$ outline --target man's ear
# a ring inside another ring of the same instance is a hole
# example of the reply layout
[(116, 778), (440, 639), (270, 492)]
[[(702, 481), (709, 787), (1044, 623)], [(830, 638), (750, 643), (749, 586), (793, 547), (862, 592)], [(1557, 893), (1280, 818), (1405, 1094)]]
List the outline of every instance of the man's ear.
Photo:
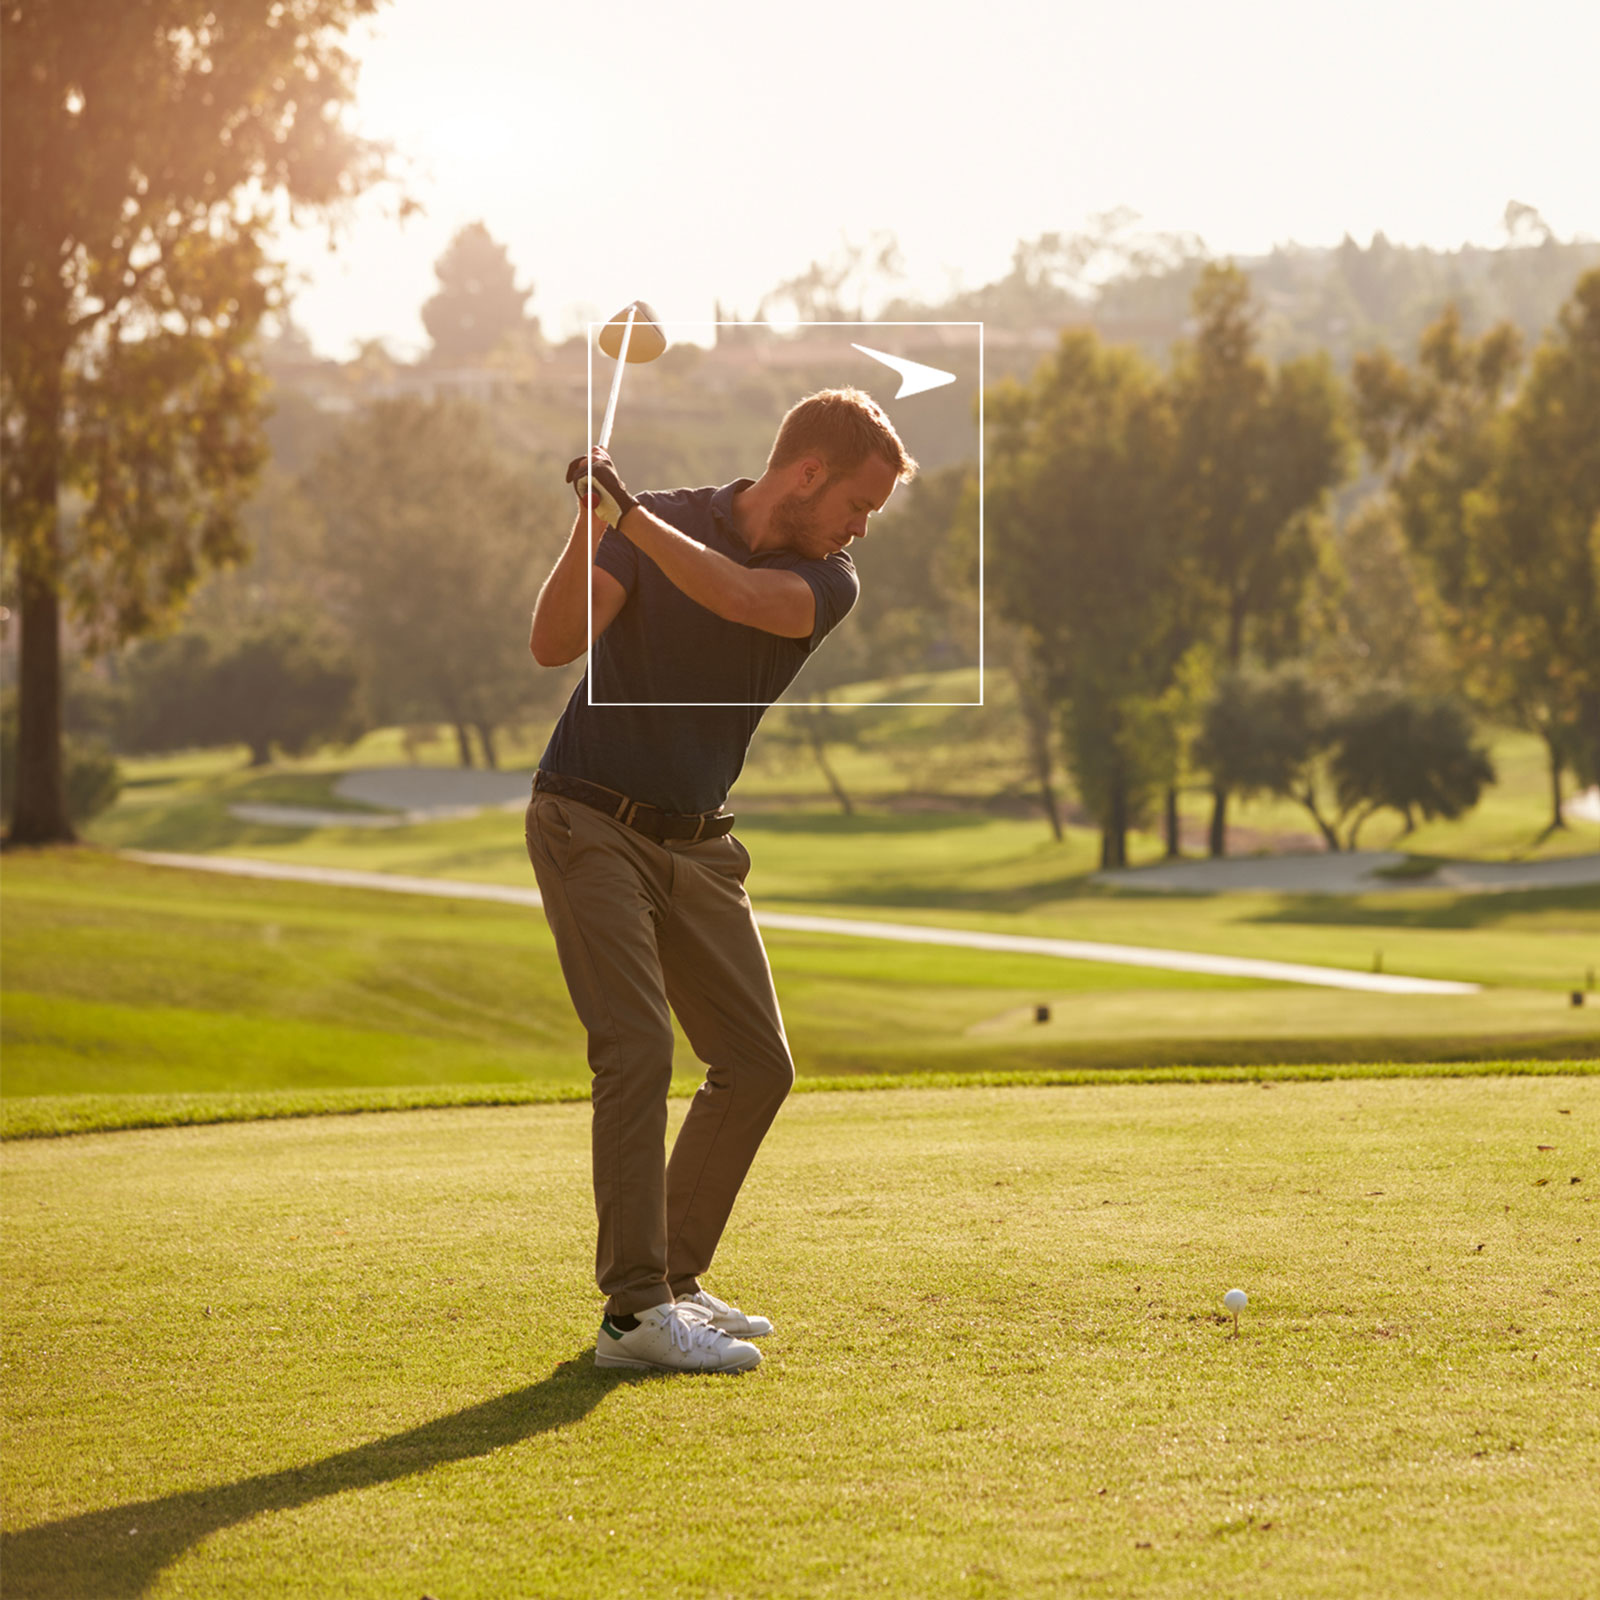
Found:
[(795, 463), (796, 475), (796, 486), (799, 491), (813, 491), (821, 487), (827, 480), (827, 464), (818, 456), (807, 456)]

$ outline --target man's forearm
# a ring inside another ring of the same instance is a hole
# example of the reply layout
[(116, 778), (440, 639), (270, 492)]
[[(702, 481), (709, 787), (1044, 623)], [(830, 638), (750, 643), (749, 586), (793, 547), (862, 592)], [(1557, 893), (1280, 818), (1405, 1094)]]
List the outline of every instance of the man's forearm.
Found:
[(638, 505), (622, 517), (620, 531), (658, 566), (679, 590), (718, 615), (734, 620), (748, 598), (747, 571), (723, 555), (690, 538)]
[(530, 647), (535, 658), (545, 666), (565, 665), (588, 649), (588, 622), (594, 553), (600, 530), (591, 527), (588, 513), (580, 510), (566, 546), (541, 588), (533, 614)]

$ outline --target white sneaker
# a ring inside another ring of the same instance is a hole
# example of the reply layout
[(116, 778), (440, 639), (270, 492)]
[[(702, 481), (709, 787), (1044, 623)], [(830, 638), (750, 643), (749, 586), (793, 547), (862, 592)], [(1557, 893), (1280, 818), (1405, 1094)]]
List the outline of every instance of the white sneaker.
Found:
[(691, 1295), (680, 1297), (676, 1303), (680, 1306), (696, 1307), (703, 1311), (712, 1326), (737, 1339), (748, 1339), (772, 1334), (773, 1325), (766, 1317), (747, 1315), (738, 1308), (725, 1303), (702, 1288)]
[(762, 1360), (759, 1350), (714, 1326), (698, 1306), (668, 1302), (637, 1313), (638, 1327), (626, 1331), (616, 1328), (609, 1316), (603, 1319), (597, 1339), (595, 1362), (596, 1366), (669, 1371), (718, 1372), (741, 1372), (755, 1368)]

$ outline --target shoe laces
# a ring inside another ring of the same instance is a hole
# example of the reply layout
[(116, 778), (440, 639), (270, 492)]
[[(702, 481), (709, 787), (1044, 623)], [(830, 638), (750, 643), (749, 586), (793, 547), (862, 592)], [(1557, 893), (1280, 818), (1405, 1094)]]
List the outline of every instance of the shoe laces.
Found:
[(710, 1324), (708, 1313), (701, 1307), (679, 1302), (673, 1305), (666, 1314), (663, 1324), (677, 1348), (685, 1354), (697, 1347), (706, 1348), (713, 1347), (727, 1336)]

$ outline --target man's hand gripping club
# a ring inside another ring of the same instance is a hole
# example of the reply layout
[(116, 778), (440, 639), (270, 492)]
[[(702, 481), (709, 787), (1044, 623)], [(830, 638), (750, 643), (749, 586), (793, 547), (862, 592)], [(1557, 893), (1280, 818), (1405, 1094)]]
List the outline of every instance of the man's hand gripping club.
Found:
[(566, 471), (566, 481), (572, 484), (580, 502), (614, 528), (619, 528), (622, 518), (638, 504), (628, 492), (608, 452), (602, 446), (594, 446), (588, 455), (579, 457), (570, 462)]

